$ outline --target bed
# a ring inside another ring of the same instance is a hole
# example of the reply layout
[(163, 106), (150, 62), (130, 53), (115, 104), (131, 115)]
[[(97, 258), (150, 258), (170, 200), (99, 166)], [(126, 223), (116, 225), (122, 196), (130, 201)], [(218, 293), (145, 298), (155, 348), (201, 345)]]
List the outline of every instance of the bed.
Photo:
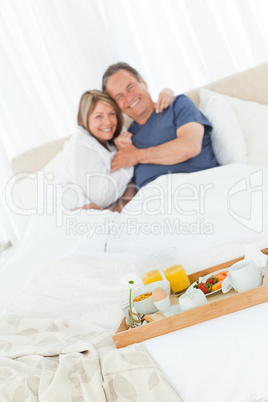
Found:
[[(268, 302), (263, 304), (159, 337), (116, 351), (109, 336), (115, 329), (121, 318), (119, 303), (128, 294), (120, 287), (119, 277), (135, 270), (134, 262), (138, 255), (175, 245), (180, 253), (181, 261), (188, 274), (244, 255), (249, 244), (259, 250), (268, 247), (268, 62), (187, 93), (213, 123), (213, 145), (223, 166), (201, 172), (161, 176), (140, 190), (120, 214), (109, 211), (80, 211), (64, 213), (57, 208), (57, 193), (52, 191), (39, 192), (39, 214), (35, 211), (37, 199), (37, 182), (42, 179), (43, 189), (50, 189), (60, 163), (61, 150), (68, 137), (14, 158), (13, 169), (19, 178), (13, 188), (16, 205), (23, 209), (33, 209), (23, 239), (18, 249), (0, 273), (0, 304), (3, 315), (1, 338), (7, 347), (3, 355), (8, 367), (5, 380), (11, 381), (17, 359), (36, 361), (36, 367), (41, 364), (34, 356), (42, 356), (38, 348), (30, 348), (30, 336), (35, 345), (45, 345), (43, 357), (66, 354), (69, 359), (74, 352), (83, 360), (76, 363), (81, 378), (73, 396), (83, 398), (81, 374), (87, 372), (81, 351), (88, 357), (91, 352), (84, 346), (85, 333), (95, 333), (88, 340), (102, 369), (106, 367), (101, 359), (113, 358), (116, 363), (111, 372), (97, 368), (96, 375), (102, 378), (102, 396), (93, 397), (100, 384), (93, 385), (90, 391), (92, 400), (159, 400), (236, 402), (268, 400), (268, 385), (266, 379), (268, 364), (267, 334), (268, 330)], [(46, 384), (53, 384), (52, 377), (39, 381), (30, 371), (20, 384), (13, 384), (12, 395), (17, 392), (45, 392)], [(146, 375), (141, 388), (132, 386), (140, 381), (142, 369)], [(121, 365), (128, 374), (122, 374), (124, 378), (115, 378)], [(72, 347), (72, 342), (63, 343), (58, 340), (79, 337)], [(133, 382), (125, 363), (133, 364)], [(59, 371), (58, 377), (62, 380), (56, 389), (64, 385), (64, 372)], [(138, 358), (134, 361), (124, 357), (125, 353)], [(42, 343), (43, 338), (50, 338), (52, 343)], [(62, 368), (59, 357), (54, 367)], [(2, 383), (0, 392), (8, 392)], [(26, 337), (21, 341), (22, 332)], [(60, 345), (55, 352), (55, 344)]]

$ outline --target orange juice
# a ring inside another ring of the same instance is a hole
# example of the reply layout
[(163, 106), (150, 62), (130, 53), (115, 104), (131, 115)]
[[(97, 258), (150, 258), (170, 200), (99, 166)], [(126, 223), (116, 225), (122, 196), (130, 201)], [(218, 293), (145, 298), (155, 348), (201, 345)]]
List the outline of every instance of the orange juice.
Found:
[(170, 283), (171, 289), (173, 293), (176, 293), (184, 290), (190, 286), (190, 281), (182, 265), (175, 265), (168, 268), (164, 271), (166, 278)]
[(150, 283), (162, 280), (162, 277), (159, 271), (157, 270), (153, 270), (144, 274), (142, 274), (141, 278), (144, 285), (146, 285)]

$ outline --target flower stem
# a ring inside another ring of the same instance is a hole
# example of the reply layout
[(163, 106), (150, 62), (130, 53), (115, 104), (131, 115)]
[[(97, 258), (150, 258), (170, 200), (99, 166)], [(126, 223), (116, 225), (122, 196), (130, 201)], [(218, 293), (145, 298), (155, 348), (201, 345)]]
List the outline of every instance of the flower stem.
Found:
[(134, 323), (134, 320), (132, 310), (131, 301), (132, 303), (131, 299), (132, 289), (130, 289), (129, 302), (130, 313), (131, 317), (132, 325), (133, 329), (135, 325)]

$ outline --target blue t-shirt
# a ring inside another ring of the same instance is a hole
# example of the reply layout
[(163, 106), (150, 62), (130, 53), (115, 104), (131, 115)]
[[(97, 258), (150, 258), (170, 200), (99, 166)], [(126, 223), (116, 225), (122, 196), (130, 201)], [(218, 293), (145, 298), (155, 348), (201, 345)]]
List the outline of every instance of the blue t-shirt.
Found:
[(189, 97), (182, 95), (178, 95), (174, 100), (171, 105), (160, 114), (156, 114), (155, 110), (144, 125), (140, 125), (132, 121), (128, 131), (133, 134), (132, 141), (137, 148), (146, 148), (162, 144), (177, 138), (176, 131), (180, 126), (190, 122), (197, 122), (204, 125), (205, 131), (202, 143), (202, 149), (199, 155), (186, 161), (171, 165), (147, 164), (139, 164), (135, 166), (134, 173), (135, 184), (140, 188), (160, 176), (169, 173), (186, 173), (198, 171), (218, 166), (217, 161), (212, 149), (210, 134), (212, 127), (208, 120), (196, 107)]

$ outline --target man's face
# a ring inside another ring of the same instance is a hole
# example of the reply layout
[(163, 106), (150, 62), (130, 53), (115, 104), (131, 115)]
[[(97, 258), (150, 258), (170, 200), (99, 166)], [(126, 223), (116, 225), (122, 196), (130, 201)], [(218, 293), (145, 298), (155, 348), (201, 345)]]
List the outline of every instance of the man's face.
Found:
[(108, 80), (106, 84), (106, 90), (109, 95), (115, 100), (122, 112), (129, 116), (135, 121), (140, 124), (144, 124), (154, 109), (154, 105), (150, 96), (146, 83), (143, 81), (139, 82), (131, 73), (126, 70), (122, 69), (113, 74)]

